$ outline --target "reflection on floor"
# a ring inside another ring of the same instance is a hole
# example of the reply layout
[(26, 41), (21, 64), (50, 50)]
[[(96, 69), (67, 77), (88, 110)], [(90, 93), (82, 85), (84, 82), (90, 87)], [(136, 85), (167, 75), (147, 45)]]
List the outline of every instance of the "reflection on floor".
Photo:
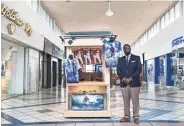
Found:
[[(63, 118), (63, 114), (65, 110), (65, 90), (61, 88), (55, 88), (47, 90), (42, 90), (41, 92), (29, 95), (23, 95), (15, 97), (10, 98), (6, 100), (1, 101), (2, 108), (1, 118), (2, 116), (2, 124), (9, 124), (18, 125), (22, 124), (24, 125), (28, 124), (32, 125), (45, 124), (52, 124), (56, 125), (60, 124), (62, 126), (93, 126), (99, 126), (97, 125), (104, 126), (121, 126), (123, 125), (118, 122), (123, 115), (123, 101), (121, 91), (119, 87), (115, 87), (115, 89), (111, 91), (111, 108), (113, 116), (112, 118), (94, 118), (96, 119), (88, 118), (83, 119), (75, 118)], [(153, 85), (146, 85), (141, 88), (140, 101), (141, 107), (140, 109), (141, 121), (143, 126), (152, 126), (150, 125), (158, 126), (162, 126), (162, 124), (165, 126), (184, 126), (184, 123), (178, 123), (184, 121), (184, 92), (177, 89), (167, 89), (163, 88)], [(133, 123), (124, 123), (123, 126), (129, 126)], [(88, 125), (83, 123), (89, 123)], [(67, 125), (64, 123), (69, 123)]]

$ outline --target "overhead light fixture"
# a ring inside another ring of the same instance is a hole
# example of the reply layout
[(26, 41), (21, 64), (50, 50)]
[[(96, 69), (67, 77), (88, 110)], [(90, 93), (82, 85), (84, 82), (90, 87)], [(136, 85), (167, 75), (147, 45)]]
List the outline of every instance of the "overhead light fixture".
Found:
[(115, 14), (111, 11), (110, 6), (110, 0), (109, 2), (109, 8), (107, 12), (106, 13), (107, 16), (113, 16)]

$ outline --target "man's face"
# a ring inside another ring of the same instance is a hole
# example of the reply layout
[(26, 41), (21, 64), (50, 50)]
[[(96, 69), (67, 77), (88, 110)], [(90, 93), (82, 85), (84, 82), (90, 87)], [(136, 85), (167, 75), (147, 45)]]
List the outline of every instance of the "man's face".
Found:
[(124, 46), (124, 48), (123, 49), (125, 54), (128, 55), (131, 53), (131, 48), (128, 46)]

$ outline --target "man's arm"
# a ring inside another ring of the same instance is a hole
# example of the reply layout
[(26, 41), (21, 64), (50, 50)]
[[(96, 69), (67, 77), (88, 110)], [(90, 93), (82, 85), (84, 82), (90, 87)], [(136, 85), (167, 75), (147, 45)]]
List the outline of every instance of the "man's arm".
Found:
[(132, 74), (131, 78), (134, 80), (135, 77), (139, 75), (140, 75), (141, 71), (142, 71), (142, 67), (140, 59), (140, 57), (138, 56), (136, 64), (137, 66), (136, 67), (136, 71)]
[(121, 66), (120, 62), (121, 58), (119, 58), (117, 66), (117, 74), (118, 76), (122, 81), (121, 72), (120, 64)]
[(121, 70), (121, 65), (122, 65), (120, 61), (122, 59), (120, 58), (119, 57), (117, 68), (117, 72), (118, 76), (122, 82), (122, 80), (125, 81), (122, 79), (125, 79), (125, 76), (123, 76), (123, 72)]

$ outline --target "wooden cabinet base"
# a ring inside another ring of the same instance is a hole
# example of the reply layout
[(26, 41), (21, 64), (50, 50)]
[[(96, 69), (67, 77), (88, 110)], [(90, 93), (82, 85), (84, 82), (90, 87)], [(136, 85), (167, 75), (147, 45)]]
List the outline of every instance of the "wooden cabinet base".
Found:
[(111, 117), (112, 115), (113, 114), (109, 111), (68, 111), (64, 113), (64, 117), (89, 117), (93, 118), (94, 116), (94, 118), (99, 117)]

